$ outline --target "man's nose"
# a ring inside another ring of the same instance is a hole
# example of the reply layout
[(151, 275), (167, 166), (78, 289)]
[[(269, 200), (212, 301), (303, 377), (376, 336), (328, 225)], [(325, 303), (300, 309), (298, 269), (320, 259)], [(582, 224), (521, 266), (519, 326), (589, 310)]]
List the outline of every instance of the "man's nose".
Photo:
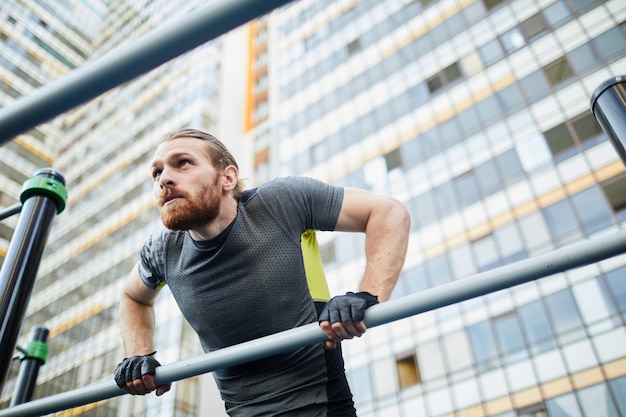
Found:
[(173, 184), (174, 180), (170, 170), (166, 169), (163, 169), (159, 177), (159, 178), (158, 182), (161, 189)]

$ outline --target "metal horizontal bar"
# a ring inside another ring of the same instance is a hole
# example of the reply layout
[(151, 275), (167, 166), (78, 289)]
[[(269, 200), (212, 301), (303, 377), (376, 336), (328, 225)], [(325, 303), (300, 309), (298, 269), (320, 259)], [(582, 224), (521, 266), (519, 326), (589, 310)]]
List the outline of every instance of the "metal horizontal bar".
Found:
[(16, 214), (20, 213), (22, 209), (22, 203), (18, 203), (16, 204), (8, 207), (4, 209), (0, 212), (0, 220), (3, 220), (15, 214)]
[[(554, 251), (407, 296), (371, 307), (366, 313), (365, 320), (368, 327), (373, 327), (490, 293), (578, 267), (588, 265), (626, 252), (626, 231), (620, 230), (558, 249)], [(212, 352), (193, 358), (157, 368), (156, 378), (158, 385), (191, 377), (227, 367), (324, 341), (326, 336), (316, 323), (304, 326)], [(41, 399), (0, 411), (0, 417), (31, 417), (44, 415), (121, 395), (125, 392), (116, 386), (111, 373), (112, 380)]]
[(133, 79), (198, 46), (290, 2), (291, 0), (212, 0), (208, 5), (193, 11), (190, 15), (155, 29), (127, 45), (116, 49), (98, 59), (72, 71), (67, 75), (0, 109), (0, 144), (7, 142), (17, 135), (26, 131), (100, 95), (113, 88)]

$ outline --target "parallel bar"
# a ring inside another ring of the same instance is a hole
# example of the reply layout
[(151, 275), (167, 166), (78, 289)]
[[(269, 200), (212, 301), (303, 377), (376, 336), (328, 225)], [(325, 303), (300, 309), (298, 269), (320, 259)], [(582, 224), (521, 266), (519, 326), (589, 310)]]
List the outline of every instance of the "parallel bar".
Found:
[(17, 203), (17, 204), (8, 207), (4, 209), (0, 212), (0, 220), (3, 220), (13, 215), (20, 213), (22, 209), (22, 205), (21, 203)]
[(51, 169), (43, 169), (38, 171), (33, 178), (25, 183), (20, 199), (23, 203), (23, 208), (13, 235), (11, 239), (7, 253), (0, 269), (0, 391), (2, 391), (9, 369), (23, 319), (26, 313), (31, 294), (33, 289), (41, 259), (50, 230), (58, 210), (58, 204), (54, 193), (48, 192), (42, 184), (59, 184), (60, 189), (66, 182), (60, 173)]
[(37, 90), (28, 96), (23, 97), (6, 107), (0, 109), (0, 144), (7, 142), (17, 135), (26, 131), (100, 95), (113, 88), (137, 77), (186, 52), (275, 9), (288, 3), (293, 0), (213, 0), (206, 6), (194, 11), (188, 16), (152, 31), (126, 46), (116, 49), (93, 62), (87, 64), (71, 72), (66, 76)]
[[(369, 328), (373, 327), (524, 283), (571, 269), (594, 263), (626, 252), (626, 231), (620, 230), (562, 248), (555, 251), (414, 294), (372, 307), (366, 313), (365, 321)], [(283, 352), (324, 341), (326, 336), (316, 323), (304, 326), (212, 352), (193, 358), (157, 368), (156, 379), (158, 384), (164, 384)], [(43, 415), (122, 395), (124, 391), (117, 387), (111, 374), (111, 380), (38, 400), (0, 411), (0, 417), (31, 417)]]

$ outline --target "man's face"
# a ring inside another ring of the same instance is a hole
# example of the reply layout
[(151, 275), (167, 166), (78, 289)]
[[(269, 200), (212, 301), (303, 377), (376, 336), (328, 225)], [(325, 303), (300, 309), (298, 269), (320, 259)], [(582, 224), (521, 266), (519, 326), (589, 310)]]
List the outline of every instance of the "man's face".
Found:
[(205, 144), (201, 139), (191, 138), (177, 138), (161, 144), (155, 152), (151, 169), (155, 196), (163, 224), (170, 230), (189, 230), (205, 226), (215, 219), (219, 213), (221, 200), (223, 196), (221, 184), (221, 175), (210, 162), (204, 151)]

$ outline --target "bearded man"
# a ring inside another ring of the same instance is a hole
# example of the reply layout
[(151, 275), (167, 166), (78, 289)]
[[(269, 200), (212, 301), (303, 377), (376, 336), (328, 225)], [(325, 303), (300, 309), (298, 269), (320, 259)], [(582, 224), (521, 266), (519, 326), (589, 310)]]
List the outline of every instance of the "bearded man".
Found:
[[(165, 135), (155, 152), (151, 167), (155, 195), (163, 225), (151, 234), (142, 248), (140, 260), (124, 281), (120, 304), (120, 328), (127, 357), (118, 366), (115, 373), (116, 383), (130, 394), (142, 395), (155, 391), (158, 396), (168, 391), (171, 384), (156, 387), (153, 370), (160, 364), (154, 357), (155, 300), (161, 287), (167, 285), (186, 319), (197, 333), (204, 351), (208, 352), (318, 321), (328, 338), (327, 342), (212, 372), (230, 416), (357, 416), (346, 377), (339, 341), (361, 336), (366, 330), (363, 318), (367, 307), (389, 298), (403, 265), (406, 253), (410, 221), (406, 208), (397, 200), (358, 189), (336, 187), (310, 178), (292, 177), (275, 179), (253, 189), (243, 191), (236, 161), (223, 143), (210, 134), (190, 128)], [(315, 230), (364, 232), (366, 265), (357, 291), (331, 298), (321, 267), (311, 267), (319, 264), (315, 235)]]

